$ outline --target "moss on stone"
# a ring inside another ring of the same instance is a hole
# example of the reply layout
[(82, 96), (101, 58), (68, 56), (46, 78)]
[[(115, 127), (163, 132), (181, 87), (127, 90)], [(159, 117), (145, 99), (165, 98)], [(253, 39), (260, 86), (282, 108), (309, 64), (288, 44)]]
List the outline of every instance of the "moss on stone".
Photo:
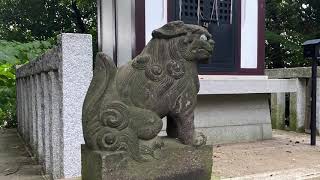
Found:
[(305, 127), (303, 126), (297, 128), (297, 132), (302, 133), (306, 132), (305, 131)]
[(290, 105), (289, 122), (289, 129), (292, 131), (296, 131), (298, 130), (297, 123), (297, 111), (296, 106), (297, 108), (296, 99), (297, 99), (296, 96), (297, 96), (296, 93), (290, 93)]
[(275, 105), (271, 107), (272, 109), (271, 114), (271, 118), (272, 128), (275, 129), (284, 129), (285, 127), (284, 121), (284, 117), (283, 114), (285, 113), (282, 107), (283, 106), (277, 105)]
[(290, 111), (290, 118), (289, 129), (293, 131), (297, 131), (298, 130), (297, 127), (297, 119), (296, 112), (294, 112)]

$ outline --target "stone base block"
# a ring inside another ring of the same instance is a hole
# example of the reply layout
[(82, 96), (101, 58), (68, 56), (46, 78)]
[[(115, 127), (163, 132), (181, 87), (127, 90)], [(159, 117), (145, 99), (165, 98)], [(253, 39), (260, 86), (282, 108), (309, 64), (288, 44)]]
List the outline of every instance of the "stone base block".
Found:
[[(249, 142), (268, 139), (272, 139), (272, 133), (269, 104), (268, 102), (269, 94), (230, 94), (228, 95), (199, 95), (197, 101), (197, 106), (195, 112), (195, 124), (196, 130), (203, 133), (207, 138), (207, 144), (213, 145), (214, 144), (236, 143), (243, 142)], [(166, 120), (164, 117), (163, 122), (163, 129), (160, 133), (161, 136), (166, 136)]]
[(176, 140), (170, 139), (165, 139), (164, 143), (165, 145), (157, 155), (157, 159), (146, 162), (138, 162), (128, 158), (125, 152), (114, 152), (114, 153), (99, 151), (93, 151), (89, 149), (84, 145), (82, 145), (82, 179), (87, 180), (152, 180), (207, 180), (211, 179), (212, 165), (212, 146), (205, 146), (200, 148), (196, 148), (180, 144)]

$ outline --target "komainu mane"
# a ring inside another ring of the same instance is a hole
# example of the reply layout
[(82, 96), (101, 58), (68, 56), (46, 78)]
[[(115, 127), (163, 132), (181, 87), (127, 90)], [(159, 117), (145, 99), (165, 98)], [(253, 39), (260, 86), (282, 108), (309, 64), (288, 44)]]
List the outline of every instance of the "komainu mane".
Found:
[(121, 67), (117, 68), (111, 58), (103, 53), (98, 53), (97, 56), (93, 78), (86, 96), (83, 108), (83, 124), (84, 136), (87, 147), (94, 150), (111, 151), (125, 151), (133, 159), (139, 161), (147, 160), (149, 157), (153, 157), (155, 151), (163, 146), (163, 142), (157, 136), (163, 127), (162, 118), (167, 116), (167, 133), (169, 137), (177, 138), (184, 144), (196, 146), (200, 146), (206, 144), (206, 137), (201, 133), (194, 131), (194, 111), (197, 99), (196, 99), (199, 88), (199, 82), (197, 68), (197, 62), (209, 59), (213, 49), (213, 41), (211, 36), (206, 29), (199, 26), (185, 24), (179, 21), (169, 23), (158, 29), (153, 31), (151, 40), (144, 49), (143, 52), (131, 61)]

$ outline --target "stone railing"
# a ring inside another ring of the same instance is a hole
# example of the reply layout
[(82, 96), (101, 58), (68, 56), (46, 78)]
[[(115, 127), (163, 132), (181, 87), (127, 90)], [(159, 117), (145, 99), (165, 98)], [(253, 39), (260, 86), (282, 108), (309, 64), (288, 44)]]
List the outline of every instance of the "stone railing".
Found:
[[(271, 110), (272, 124), (273, 128), (280, 129), (286, 129), (295, 131), (300, 132), (310, 132), (310, 104), (311, 82), (311, 67), (297, 67), (299, 68), (294, 68), (272, 69), (266, 70), (266, 75), (268, 75), (269, 79), (288, 79), (296, 81), (296, 90), (293, 92), (287, 92), (276, 93), (272, 94), (271, 99)], [(320, 67), (318, 67), (317, 84), (317, 127), (319, 133), (320, 131), (320, 110), (319, 112), (320, 104)]]
[(80, 176), (81, 174), (81, 143), (83, 143), (81, 119), (83, 101), (92, 77), (92, 41), (90, 35), (80, 34), (63, 34), (58, 37), (58, 44), (53, 48), (36, 60), (17, 68), (16, 73), (17, 95), (17, 110), (18, 130), (24, 139), (30, 146), (34, 154), (43, 166), (46, 174), (49, 174), (53, 179)]

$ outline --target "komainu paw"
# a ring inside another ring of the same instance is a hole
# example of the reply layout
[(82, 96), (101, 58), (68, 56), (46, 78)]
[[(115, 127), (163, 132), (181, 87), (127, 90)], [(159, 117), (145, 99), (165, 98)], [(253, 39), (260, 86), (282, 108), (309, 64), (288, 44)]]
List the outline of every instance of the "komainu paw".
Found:
[(198, 147), (206, 144), (207, 139), (205, 135), (203, 133), (199, 132), (195, 132), (193, 136), (193, 146)]

